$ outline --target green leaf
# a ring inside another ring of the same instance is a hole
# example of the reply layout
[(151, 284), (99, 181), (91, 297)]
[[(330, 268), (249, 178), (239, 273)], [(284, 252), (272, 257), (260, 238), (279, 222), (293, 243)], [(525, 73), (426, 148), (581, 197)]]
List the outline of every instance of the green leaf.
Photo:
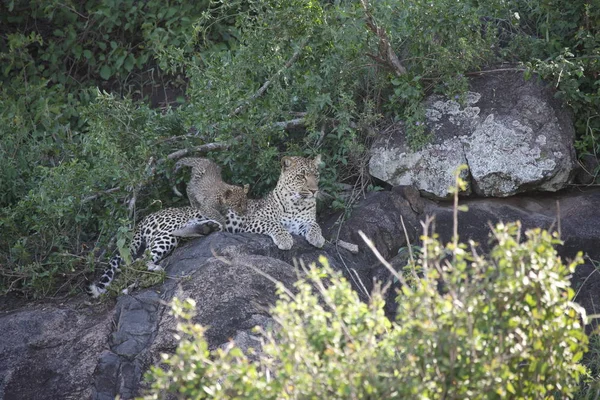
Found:
[(112, 69), (107, 65), (103, 65), (100, 70), (99, 72), (101, 77), (105, 80), (108, 80), (112, 75)]
[(511, 393), (514, 394), (516, 394), (516, 391), (513, 385), (509, 380), (506, 385), (507, 390)]
[(129, 53), (126, 58), (123, 65), (126, 71), (130, 72), (132, 71), (135, 64), (135, 57), (132, 55), (134, 54)]

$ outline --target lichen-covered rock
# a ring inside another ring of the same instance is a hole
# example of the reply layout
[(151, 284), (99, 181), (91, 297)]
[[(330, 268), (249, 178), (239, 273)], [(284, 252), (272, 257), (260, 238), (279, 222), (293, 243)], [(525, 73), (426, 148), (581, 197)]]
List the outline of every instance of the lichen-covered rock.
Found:
[(462, 178), (467, 180), (466, 195), (472, 191), (481, 196), (505, 197), (528, 190), (539, 191), (555, 191), (564, 187), (570, 180), (576, 165), (573, 145), (574, 129), (570, 115), (564, 106), (553, 97), (552, 90), (535, 79), (524, 80), (521, 73), (505, 72), (474, 78), (470, 82), (470, 90), (465, 97), (464, 107), (455, 100), (432, 95), (426, 102), (426, 123), (433, 135), (433, 142), (422, 149), (414, 152), (409, 149), (404, 138), (404, 128), (401, 124), (389, 135), (382, 135), (371, 148), (370, 174), (393, 185), (415, 185), (424, 193), (439, 198), (446, 198), (450, 196), (449, 188), (454, 185), (454, 172), (459, 165), (466, 164), (468, 169), (462, 171)]

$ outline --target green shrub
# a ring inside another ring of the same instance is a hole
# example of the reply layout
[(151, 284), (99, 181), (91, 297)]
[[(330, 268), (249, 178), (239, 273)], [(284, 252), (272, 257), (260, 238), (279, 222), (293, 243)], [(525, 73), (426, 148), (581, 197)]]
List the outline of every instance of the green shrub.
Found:
[[(173, 0), (168, 2), (152, 0), (141, 3), (134, 0), (117, 1), (107, 0), (93, 2), (12, 0), (1, 2), (0, 25), (9, 38), (9, 46), (0, 40), (0, 52), (6, 52), (8, 47), (14, 47), (14, 43), (32, 35), (38, 40), (30, 41), (26, 47), (21, 47), (21, 60), (14, 60), (1, 71), (6, 77), (16, 73), (33, 77), (40, 76), (54, 83), (79, 86), (81, 81), (119, 79), (124, 88), (133, 82), (143, 68), (153, 63), (154, 55), (166, 46), (178, 46), (188, 52), (194, 49), (189, 33), (196, 18), (207, 9), (208, 1), (193, 2), (184, 0)], [(35, 63), (22, 61), (35, 59)]]
[[(490, 52), (485, 49), (491, 39), (475, 26), (482, 9), (473, 3), (456, 8), (453, 1), (440, 0), (434, 12), (425, 1), (414, 2), (407, 14), (408, 2), (374, 2), (368, 6), (376, 22), (387, 32), (409, 72), (400, 78), (385, 65), (366, 54), (379, 55), (379, 38), (365, 27), (365, 12), (360, 3), (275, 0), (217, 2), (106, 0), (95, 2), (13, 0), (0, 2), (0, 59), (3, 67), (0, 71), (0, 183), (1, 231), (0, 236), (0, 294), (13, 289), (38, 296), (55, 293), (64, 283), (78, 285), (114, 232), (134, 222), (123, 223), (133, 210), (140, 214), (177, 202), (168, 191), (169, 161), (164, 157), (178, 149), (238, 138), (229, 150), (207, 154), (224, 166), (225, 178), (234, 183), (251, 183), (253, 196), (260, 196), (273, 187), (279, 174), (278, 159), (282, 154), (323, 155), (326, 167), (321, 178), (323, 192), (330, 195), (336, 208), (344, 205), (336, 196), (339, 182), (368, 187), (368, 150), (374, 126), (385, 118), (406, 117), (418, 122), (423, 114), (418, 104), (425, 92), (447, 77), (454, 77), (453, 92), (462, 82), (457, 75), (484, 62)], [(120, 96), (140, 98), (147, 86), (176, 82), (187, 82), (187, 92), (178, 109), (158, 111)], [(410, 131), (415, 145), (425, 141), (420, 129)], [(128, 201), (136, 197), (136, 209), (128, 210)], [(108, 95), (95, 86), (119, 93)]]
[(589, 335), (589, 347), (588, 351), (584, 356), (582, 363), (589, 369), (589, 375), (582, 381), (578, 391), (574, 397), (576, 399), (588, 400), (597, 399), (600, 397), (600, 336), (597, 329)]
[(154, 366), (146, 377), (152, 382), (152, 389), (145, 399), (164, 398), (170, 394), (178, 398), (265, 399), (299, 398), (338, 399), (437, 398), (456, 399), (473, 398), (562, 398), (572, 396), (585, 369), (579, 362), (587, 348), (587, 339), (582, 326), (583, 310), (573, 302), (574, 291), (569, 287), (569, 275), (581, 259), (565, 266), (552, 247), (559, 243), (555, 235), (538, 229), (526, 232), (524, 241), (518, 224), (497, 225), (494, 234), (495, 246), (488, 256), (480, 255), (463, 244), (442, 246), (435, 238), (425, 237), (419, 265), (424, 276), (411, 278), (412, 285), (404, 285), (397, 298), (398, 313), (395, 322), (385, 317), (381, 292), (374, 292), (368, 304), (362, 302), (343, 277), (329, 268), (325, 258), (321, 258), (322, 268), (312, 267), (298, 283), (294, 294), (279, 285), (279, 302), (270, 310), (277, 326), (267, 331), (258, 329), (263, 345), (255, 364), (232, 343), (211, 353), (203, 336), (204, 329), (192, 322), (193, 301), (174, 301), (173, 309), (183, 320), (178, 326), (182, 338), (174, 355), (164, 355), (165, 369)]
[[(550, 81), (557, 89), (556, 96), (570, 106), (574, 113), (577, 138), (576, 145), (579, 156), (590, 154), (596, 156), (600, 153), (600, 68), (600, 7), (593, 2), (585, 0), (564, 1), (560, 0), (511, 2), (510, 7), (518, 18), (510, 18), (515, 24), (516, 34), (513, 38), (510, 54), (514, 55), (532, 71), (538, 72), (546, 81)], [(599, 171), (589, 171), (596, 174)]]
[[(66, 130), (70, 140), (63, 140), (50, 131), (47, 136), (61, 141), (60, 145), (46, 142), (41, 137), (39, 141), (25, 141), (32, 148), (15, 147), (15, 151), (23, 150), (22, 159), (12, 159), (16, 174), (14, 185), (19, 184), (29, 189), (0, 210), (0, 250), (0, 292), (18, 290), (36, 297), (54, 295), (59, 289), (64, 291), (81, 285), (82, 272), (89, 272), (97, 263), (96, 255), (99, 248), (107, 245), (120, 227), (133, 225), (129, 217), (154, 211), (163, 205), (171, 205), (173, 201), (165, 192), (169, 188), (163, 175), (169, 166), (165, 163), (148, 165), (158, 152), (169, 152), (169, 146), (161, 144), (162, 138), (180, 134), (182, 129), (177, 117), (171, 112), (161, 113), (128, 100), (118, 100), (113, 96), (97, 92), (90, 96), (89, 105), (78, 107), (77, 113), (86, 123), (85, 132)], [(28, 159), (40, 153), (42, 147), (49, 152), (48, 161)], [(126, 202), (134, 196), (138, 197), (132, 216)], [(152, 171), (162, 178), (161, 184), (152, 185)], [(31, 177), (28, 181), (20, 179), (20, 168)], [(60, 122), (48, 127), (60, 129)], [(163, 203), (152, 200), (163, 198)]]
[(13, 0), (0, 2), (0, 62), (0, 138), (0, 228), (0, 295), (13, 290), (36, 296), (52, 295), (81, 285), (82, 273), (95, 264), (98, 248), (106, 245), (129, 213), (125, 200), (137, 196), (138, 209), (148, 206), (147, 197), (161, 198), (168, 204), (171, 200), (165, 194), (165, 185), (144, 185), (153, 166), (161, 173), (166, 165), (148, 166), (150, 159), (156, 160), (168, 146), (160, 144), (163, 137), (183, 134), (183, 126), (170, 110), (162, 114), (145, 106), (99, 93), (96, 85), (115, 88), (119, 93), (142, 97), (144, 87), (172, 81), (164, 73), (154, 55), (167, 46), (179, 46), (184, 53), (193, 51), (192, 23), (207, 8), (207, 2), (171, 1), (111, 1), (90, 2)]

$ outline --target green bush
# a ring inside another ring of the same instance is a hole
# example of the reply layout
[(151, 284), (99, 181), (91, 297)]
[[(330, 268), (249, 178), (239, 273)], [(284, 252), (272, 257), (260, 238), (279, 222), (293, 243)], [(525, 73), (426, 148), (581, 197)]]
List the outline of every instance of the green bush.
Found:
[[(532, 71), (536, 71), (546, 80), (552, 82), (557, 89), (556, 96), (570, 106), (574, 113), (577, 138), (576, 145), (579, 157), (590, 154), (597, 158), (600, 150), (600, 7), (592, 2), (585, 0), (564, 1), (560, 0), (512, 2), (510, 6), (519, 19), (511, 18), (517, 30), (511, 46), (511, 54), (526, 65)], [(598, 174), (598, 170), (591, 173)]]
[(80, 86), (80, 81), (119, 79), (123, 87), (135, 81), (134, 77), (154, 59), (154, 53), (159, 52), (166, 46), (177, 46), (188, 52), (194, 49), (189, 33), (196, 18), (207, 9), (208, 1), (193, 2), (184, 0), (159, 1), (155, 0), (140, 2), (133, 0), (105, 0), (93, 2), (81, 2), (52, 0), (42, 2), (26, 0), (4, 0), (0, 6), (0, 24), (9, 39), (7, 47), (5, 41), (0, 41), (0, 52), (6, 52), (9, 47), (14, 47), (14, 42), (33, 35), (36, 39), (20, 49), (21, 60), (14, 59), (1, 70), (5, 77), (15, 72), (23, 73), (31, 77), (40, 76), (54, 83)]
[[(191, 38), (192, 22), (207, 8), (207, 3), (183, 1), (107, 1), (94, 2), (5, 0), (0, 3), (0, 138), (0, 228), (0, 295), (13, 290), (36, 296), (52, 295), (81, 285), (82, 273), (95, 264), (98, 247), (105, 246), (129, 214), (125, 200), (138, 196), (138, 208), (147, 207), (146, 196), (171, 201), (165, 194), (165, 185), (141, 185), (148, 180), (149, 159), (156, 159), (165, 148), (160, 143), (165, 136), (182, 135), (183, 126), (171, 111), (161, 113), (146, 106), (99, 93), (96, 84), (141, 98), (145, 87), (170, 81), (154, 56), (167, 46), (178, 46), (188, 52), (195, 50)], [(166, 166), (156, 166), (160, 174)]]
[[(399, 78), (381, 59), (378, 36), (366, 28), (364, 8), (357, 2), (308, 2), (293, 0), (234, 1), (214, 3), (184, 1), (117, 1), (83, 2), (7, 0), (0, 3), (0, 57), (3, 67), (0, 73), (0, 185), (0, 226), (0, 294), (13, 289), (34, 296), (53, 294), (61, 287), (78, 286), (116, 230), (132, 225), (131, 211), (141, 215), (160, 206), (176, 203), (169, 190), (169, 161), (165, 158), (175, 150), (237, 138), (229, 150), (207, 154), (224, 166), (225, 178), (234, 183), (251, 183), (253, 196), (260, 196), (276, 184), (281, 154), (323, 155), (326, 166), (321, 178), (323, 191), (333, 197), (333, 206), (344, 206), (336, 196), (339, 181), (367, 188), (368, 149), (374, 127), (385, 118), (404, 117), (418, 122), (423, 113), (418, 104), (426, 91), (451, 75), (457, 83), (446, 87), (453, 92), (465, 81), (457, 75), (484, 62), (490, 54), (486, 49), (491, 38), (475, 26), (483, 9), (473, 3), (457, 9), (452, 1), (440, 0), (434, 15), (426, 2), (415, 2), (408, 14), (409, 2), (374, 2), (367, 7), (376, 22), (386, 31), (409, 73)], [(146, 87), (176, 82), (187, 82), (187, 93), (179, 108), (159, 111), (121, 96), (140, 98)], [(419, 129), (410, 132), (415, 144), (425, 142)], [(127, 209), (131, 198), (137, 199), (134, 210)], [(95, 86), (118, 93), (109, 95)], [(425, 51), (421, 59), (412, 52)]]
[(480, 255), (464, 244), (442, 246), (435, 238), (425, 237), (419, 266), (423, 276), (411, 276), (412, 285), (404, 285), (397, 298), (398, 313), (395, 322), (385, 317), (381, 292), (374, 292), (368, 304), (362, 302), (343, 277), (329, 268), (325, 258), (321, 258), (322, 268), (311, 267), (296, 285), (294, 294), (279, 285), (279, 302), (270, 310), (277, 326), (268, 330), (257, 330), (262, 340), (262, 350), (255, 353), (258, 361), (254, 363), (231, 342), (226, 348), (210, 352), (203, 336), (204, 328), (191, 322), (194, 302), (174, 300), (173, 309), (183, 320), (178, 326), (181, 340), (174, 355), (164, 355), (164, 368), (153, 366), (147, 377), (152, 383), (152, 389), (145, 399), (167, 398), (170, 394), (180, 398), (262, 399), (307, 398), (330, 399), (444, 398), (448, 399), (529, 398), (563, 398), (572, 396), (585, 369), (579, 362), (587, 348), (587, 339), (582, 326), (583, 310), (573, 302), (574, 291), (569, 287), (569, 275), (581, 259), (564, 266), (553, 247), (559, 243), (555, 235), (538, 229), (526, 232), (524, 241), (519, 223), (497, 226), (492, 237), (496, 243), (489, 256)]
[[(408, 139), (415, 148), (427, 142), (421, 100), (432, 91), (460, 96), (467, 86), (466, 73), (501, 60), (522, 61), (549, 79), (555, 78), (559, 94), (575, 110), (579, 154), (598, 154), (600, 120), (598, 10), (584, 0), (564, 4), (558, 0), (521, 2), (505, 1), (472, 2), (407, 0), (309, 2), (294, 0), (269, 0), (220, 2), (105, 0), (97, 2), (5, 0), (0, 3), (0, 137), (0, 227), (0, 293), (17, 289), (35, 295), (53, 293), (67, 281), (77, 286), (117, 228), (130, 225), (133, 211), (140, 215), (157, 207), (178, 203), (169, 192), (169, 153), (211, 142), (232, 141), (231, 148), (206, 155), (223, 165), (226, 179), (234, 183), (250, 183), (253, 197), (262, 195), (276, 183), (281, 154), (322, 155), (326, 166), (320, 184), (332, 207), (343, 208), (338, 183), (350, 184), (362, 191), (369, 187), (368, 150), (378, 128), (400, 118), (406, 122)], [(178, 109), (153, 110), (138, 99), (155, 87), (186, 85)], [(405, 72), (390, 67), (381, 38), (388, 40)], [(138, 200), (133, 210), (127, 208), (131, 198)]]
[(589, 375), (582, 381), (579, 389), (574, 398), (584, 400), (598, 399), (600, 395), (600, 335), (597, 329), (589, 335), (589, 347), (588, 351), (584, 356), (582, 363), (589, 369)]
[[(60, 145), (42, 140), (25, 142), (32, 148), (15, 146), (15, 152), (22, 151), (22, 165), (16, 165), (18, 158), (8, 162), (14, 165), (16, 175), (13, 184), (29, 185), (20, 190), (28, 190), (0, 210), (0, 249), (0, 291), (17, 290), (36, 296), (52, 296), (59, 290), (68, 290), (81, 284), (82, 272), (87, 272), (95, 265), (98, 247), (105, 247), (121, 226), (131, 227), (130, 213), (127, 203), (133, 196), (139, 197), (133, 212), (143, 214), (160, 208), (161, 202), (154, 204), (153, 199), (164, 199), (163, 203), (168, 206), (174, 202), (166, 193), (167, 181), (163, 175), (169, 166), (165, 163), (148, 165), (159, 151), (168, 152), (168, 145), (161, 145), (162, 138), (182, 134), (182, 129), (177, 117), (171, 112), (162, 113), (126, 100), (118, 100), (114, 96), (98, 93), (90, 95), (90, 104), (78, 108), (77, 113), (86, 123), (85, 133), (67, 129), (68, 140), (56, 137)], [(41, 148), (48, 152), (48, 162), (27, 159), (41, 153)], [(27, 182), (18, 180), (20, 168), (32, 177)], [(165, 182), (161, 185), (152, 185), (152, 171)], [(11, 127), (0, 127), (0, 132)]]

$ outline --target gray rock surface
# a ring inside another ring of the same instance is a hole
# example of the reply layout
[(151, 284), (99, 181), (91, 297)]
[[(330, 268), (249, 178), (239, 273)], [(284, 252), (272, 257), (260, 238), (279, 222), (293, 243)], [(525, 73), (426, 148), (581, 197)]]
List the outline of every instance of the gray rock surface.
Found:
[[(173, 296), (194, 298), (198, 307), (195, 321), (208, 327), (206, 334), (210, 347), (214, 349), (233, 340), (245, 349), (256, 348), (258, 343), (251, 329), (257, 325), (266, 326), (274, 324), (267, 310), (276, 300), (275, 285), (262, 274), (267, 274), (291, 288), (299, 272), (294, 263), (294, 259), (303, 259), (307, 263), (317, 260), (320, 255), (326, 255), (334, 269), (342, 271), (361, 295), (372, 289), (374, 278), (386, 283), (390, 275), (376, 260), (355, 232), (360, 229), (373, 239), (377, 248), (386, 259), (393, 260), (400, 248), (406, 245), (406, 236), (414, 244), (421, 233), (420, 221), (428, 214), (436, 214), (437, 229), (443, 240), (448, 240), (452, 231), (452, 209), (450, 204), (423, 199), (411, 187), (399, 187), (390, 192), (370, 193), (348, 220), (339, 226), (334, 215), (323, 224), (327, 239), (339, 238), (359, 245), (359, 254), (353, 254), (328, 242), (323, 249), (316, 249), (297, 236), (292, 251), (280, 251), (266, 235), (217, 233), (183, 243), (165, 262), (168, 278), (163, 285), (137, 291), (102, 304), (87, 304), (85, 294), (61, 303), (48, 302), (0, 312), (0, 399), (113, 399), (117, 395), (126, 400), (139, 394), (144, 373), (150, 365), (157, 363), (162, 352), (173, 352), (176, 345), (174, 337), (175, 323), (167, 305)], [(581, 193), (563, 193), (541, 196), (516, 196), (509, 199), (482, 199), (465, 201), (470, 211), (460, 214), (459, 231), (463, 239), (471, 238), (486, 246), (489, 232), (488, 222), (522, 220), (525, 227), (541, 226), (547, 228), (555, 221), (557, 199), (560, 205), (561, 229), (566, 244), (559, 249), (563, 256), (572, 256), (577, 249), (584, 249), (592, 258), (600, 259), (598, 240), (600, 236), (600, 190)], [(579, 268), (574, 278), (574, 286), (579, 290), (578, 299), (591, 313), (599, 302), (600, 277), (590, 263)], [(390, 316), (394, 313), (393, 303), (394, 291), (389, 291), (387, 311)], [(400, 268), (403, 261), (396, 259), (394, 263)]]
[(554, 98), (552, 89), (533, 78), (525, 82), (520, 72), (504, 72), (472, 78), (463, 107), (455, 100), (433, 95), (426, 100), (426, 123), (433, 136), (433, 142), (415, 153), (409, 149), (405, 140), (404, 126), (400, 124), (381, 135), (371, 148), (370, 175), (394, 185), (414, 185), (425, 194), (441, 199), (450, 197), (449, 188), (454, 185), (454, 172), (459, 165), (465, 164), (469, 167), (461, 175), (469, 183), (465, 194), (475, 193), (482, 196), (495, 197), (505, 197), (530, 190), (537, 191), (555, 191), (565, 187), (572, 177), (576, 166), (573, 144), (574, 130), (570, 114), (563, 105)]
[(108, 341), (112, 326), (112, 312), (103, 310), (97, 314), (92, 310), (77, 310), (66, 306), (45, 304), (0, 314), (0, 399), (84, 399), (92, 397), (93, 388), (90, 379), (98, 363), (98, 357), (108, 346)]
[[(280, 251), (268, 236), (248, 234), (232, 234), (219, 232), (183, 243), (163, 262), (169, 277), (163, 285), (133, 292), (102, 304), (90, 303), (85, 295), (59, 303), (48, 303), (2, 312), (2, 301), (0, 297), (0, 399), (114, 399), (116, 395), (129, 400), (139, 393), (144, 373), (150, 365), (159, 361), (161, 352), (173, 352), (177, 343), (173, 337), (176, 323), (167, 304), (174, 296), (195, 298), (197, 306), (196, 322), (208, 327), (206, 337), (212, 349), (234, 340), (244, 349), (257, 346), (251, 329), (257, 325), (266, 326), (273, 323), (267, 310), (277, 299), (274, 283), (260, 274), (267, 274), (292, 289), (299, 273), (296, 262), (301, 259), (307, 265), (318, 260), (320, 255), (325, 255), (334, 269), (342, 271), (365, 300), (377, 266), (371, 252), (362, 251), (355, 255), (328, 242), (322, 250), (313, 247), (297, 236), (291, 251)], [(416, 213), (411, 210), (410, 202), (388, 192), (378, 194), (366, 204), (368, 213), (359, 212), (339, 230), (349, 238), (358, 225), (374, 237), (378, 247), (386, 254), (399, 248), (405, 239), (397, 219), (403, 212), (408, 222), (417, 224)], [(384, 207), (388, 217), (371, 218), (378, 207)], [(412, 192), (414, 205), (419, 197)]]

